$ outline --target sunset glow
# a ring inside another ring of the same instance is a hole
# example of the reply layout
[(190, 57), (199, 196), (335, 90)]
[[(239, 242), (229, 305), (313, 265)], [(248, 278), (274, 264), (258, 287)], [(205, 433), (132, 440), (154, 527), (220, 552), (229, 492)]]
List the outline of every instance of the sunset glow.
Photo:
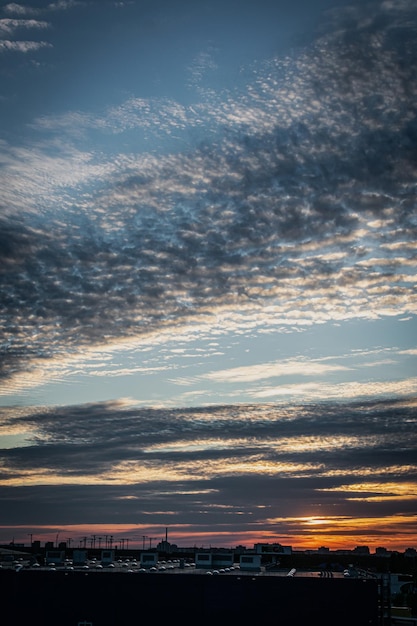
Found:
[[(317, 550), (323, 546), (333, 550), (352, 550), (359, 546), (368, 546), (372, 555), (378, 547), (384, 547), (388, 550), (403, 552), (408, 548), (417, 545), (417, 534), (415, 530), (413, 516), (392, 516), (384, 519), (366, 518), (338, 518), (334, 517), (320, 518), (309, 517), (303, 518), (289, 518), (265, 520), (264, 530), (250, 530), (233, 533), (220, 527), (213, 532), (195, 530), (194, 526), (185, 524), (173, 527), (169, 525), (170, 518), (169, 513), (164, 511), (167, 522), (167, 527), (154, 526), (150, 524), (127, 524), (107, 525), (101, 524), (69, 525), (57, 527), (33, 526), (0, 527), (0, 531), (3, 536), (10, 536), (10, 541), (21, 542), (27, 544), (29, 533), (34, 540), (57, 542), (56, 537), (73, 547), (82, 546), (86, 538), (91, 546), (93, 536), (97, 547), (99, 539), (102, 547), (112, 540), (114, 547), (120, 546), (121, 539), (133, 550), (143, 548), (156, 547), (157, 543), (165, 539), (165, 533), (169, 530), (169, 541), (181, 547), (207, 548), (211, 546), (233, 548), (241, 544), (251, 549), (257, 543), (280, 543), (285, 546), (291, 546), (293, 550)], [(274, 532), (274, 528), (283, 528), (282, 534)], [(148, 538), (152, 538), (151, 545)]]
[(26, 3), (6, 2), (0, 8), (0, 543), (69, 540), (75, 545), (103, 535), (143, 548), (143, 536), (155, 544), (169, 526), (171, 542), (181, 545), (253, 546), (256, 542), (277, 542), (298, 549), (376, 547), (399, 550), (417, 546), (417, 188), (416, 184), (417, 10), (415, 1), (269, 0), (154, 1), (32, 0)]

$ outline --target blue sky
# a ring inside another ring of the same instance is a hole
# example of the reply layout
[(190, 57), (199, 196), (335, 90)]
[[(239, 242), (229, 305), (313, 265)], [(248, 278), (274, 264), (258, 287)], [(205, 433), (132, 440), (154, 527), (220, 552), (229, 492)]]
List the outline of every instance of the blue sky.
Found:
[[(9, 3), (0, 6), (0, 251), (1, 321), (0, 398), (1, 492), (10, 512), (3, 524), (6, 539), (14, 526), (34, 526), (117, 523), (111, 514), (98, 519), (81, 504), (103, 490), (129, 488), (135, 492), (116, 496), (119, 524), (148, 523), (153, 534), (168, 521), (178, 528), (192, 524), (187, 536), (205, 536), (209, 528), (223, 528), (229, 480), (254, 486), (247, 496), (270, 502), (270, 485), (275, 479), (277, 503), (289, 484), (310, 482), (309, 497), (297, 496), (280, 517), (260, 514), (267, 505), (258, 500), (246, 517), (239, 499), (224, 533), (225, 541), (266, 534), (296, 542), (304, 530), (295, 520), (341, 512), (322, 540), (338, 535), (347, 541), (349, 520), (370, 519), (369, 541), (378, 541), (382, 522), (392, 540), (391, 517), (411, 528), (416, 513), (415, 414), (417, 348), (416, 307), (416, 11), (411, 0), (280, 2), (70, 1)], [(170, 491), (193, 494), (203, 467), (212, 467), (197, 489), (212, 519), (206, 527), (196, 499), (190, 513), (187, 496), (143, 509), (136, 491), (146, 489), (152, 503)], [(78, 491), (76, 513), (58, 521), (45, 505), (35, 516), (33, 502), (55, 500), (59, 484)], [(290, 410), (296, 425), (289, 435), (281, 423)], [(110, 442), (119, 429), (121, 438), (115, 449)], [(275, 425), (264, 440), (263, 432), (271, 420)], [(347, 461), (334, 453), (349, 448)], [(307, 456), (324, 460), (316, 467)], [(99, 437), (96, 414), (102, 415)], [(80, 433), (80, 415), (87, 428)]]

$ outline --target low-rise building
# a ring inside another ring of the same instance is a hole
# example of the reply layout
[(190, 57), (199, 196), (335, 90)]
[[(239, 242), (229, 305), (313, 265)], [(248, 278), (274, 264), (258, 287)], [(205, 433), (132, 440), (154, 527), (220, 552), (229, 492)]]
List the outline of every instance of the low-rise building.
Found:
[(86, 564), (87, 562), (87, 551), (82, 549), (75, 549), (73, 552), (73, 565), (76, 566), (81, 566)]
[(203, 552), (197, 552), (195, 556), (195, 564), (197, 568), (224, 568), (233, 566), (234, 562), (234, 552), (223, 552), (217, 551), (215, 552), (207, 551)]
[(261, 558), (262, 558), (260, 554), (244, 554), (240, 556), (240, 569), (244, 571), (261, 571)]
[(156, 567), (156, 566), (158, 562), (158, 553), (156, 552), (142, 552), (140, 558), (140, 564), (142, 568), (146, 568)]
[(62, 565), (64, 562), (65, 556), (65, 552), (61, 550), (48, 550), (46, 551), (45, 560), (45, 564), (48, 565)]
[(101, 550), (101, 564), (104, 566), (108, 565), (114, 562), (114, 550), (111, 549)]
[(254, 545), (254, 549), (257, 554), (272, 555), (288, 554), (292, 554), (292, 546), (284, 546), (279, 543), (258, 543)]

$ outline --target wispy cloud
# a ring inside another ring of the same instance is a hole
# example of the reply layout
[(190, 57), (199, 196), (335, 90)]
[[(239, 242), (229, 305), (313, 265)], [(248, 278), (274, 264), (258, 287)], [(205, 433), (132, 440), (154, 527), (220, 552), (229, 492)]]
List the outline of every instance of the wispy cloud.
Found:
[(27, 16), (38, 15), (45, 12), (50, 12), (67, 10), (77, 6), (84, 5), (85, 3), (78, 0), (58, 0), (60, 1), (50, 3), (43, 7), (32, 6), (16, 3), (9, 3), (3, 6), (3, 11), (8, 14), (23, 16)]
[[(282, 524), (283, 534), (295, 529), (303, 535), (303, 524), (330, 526), (334, 542), (338, 536), (337, 516), (342, 527), (353, 519), (368, 519), (367, 528), (372, 528), (369, 518), (389, 521), (394, 513), (407, 525), (415, 515), (415, 442), (416, 401), (400, 400), (308, 405), (243, 405), (181, 410), (138, 409), (123, 403), (108, 403), (52, 409), (28, 408), (12, 419), (27, 434), (26, 446), (1, 450), (1, 498), (6, 505), (2, 524), (11, 524), (19, 520), (20, 503), (19, 486), (25, 481), (25, 506), (32, 524), (77, 524), (86, 519), (100, 519), (103, 524), (113, 524), (135, 512), (135, 518), (151, 516), (153, 524), (166, 524), (167, 511), (173, 526), (192, 525), (194, 532), (204, 532), (214, 525), (235, 537), (258, 524), (264, 534)], [(5, 410), (0, 419), (4, 425), (11, 419)], [(224, 516), (226, 506), (231, 516)]]
[(0, 20), (0, 36), (13, 34), (16, 31), (20, 29), (46, 29), (51, 25), (47, 22), (38, 20), (28, 19), (30, 20), (22, 19), (15, 19), (5, 18)]
[(204, 377), (214, 380), (221, 380), (227, 382), (252, 382), (270, 378), (296, 375), (307, 376), (319, 376), (337, 371), (347, 371), (348, 368), (337, 364), (331, 365), (327, 365), (319, 361), (308, 362), (302, 359), (296, 360), (283, 360), (272, 363), (265, 363), (258, 365), (237, 367), (226, 370), (221, 370), (207, 373)]
[(298, 399), (302, 398), (319, 401), (326, 398), (328, 399), (341, 400), (358, 398), (385, 397), (400, 397), (404, 395), (412, 395), (416, 393), (417, 389), (417, 379), (413, 377), (397, 381), (388, 381), (374, 382), (370, 381), (362, 382), (342, 382), (330, 384), (326, 382), (297, 383), (277, 386), (264, 386), (260, 388), (252, 389), (250, 392), (251, 397), (261, 399), (272, 398), (279, 399), (280, 397)]
[[(172, 45), (172, 20), (131, 3), (59, 2), (4, 5), (0, 22), (0, 49), (11, 81), (2, 102), (11, 102), (22, 76), (34, 92), (18, 133), (5, 128), (0, 144), (0, 328), (0, 396), (5, 407), (0, 409), (0, 491), (3, 526), (21, 524), (23, 504), (27, 524), (68, 527), (102, 519), (106, 527), (131, 519), (166, 525), (168, 519), (182, 533), (206, 539), (214, 532), (244, 540), (259, 536), (305, 539), (337, 537), (392, 537), (396, 527), (403, 537), (415, 536), (416, 434), (415, 322), (416, 318), (416, 190), (417, 14), (414, 0), (376, 2), (335, 8), (320, 19), (318, 31), (286, 52), (240, 67), (235, 82), (223, 80), (225, 52), (215, 43), (193, 43), (188, 56), (177, 47), (175, 87), (158, 83), (150, 49), (140, 80), (122, 76), (111, 98), (89, 98), (84, 87), (106, 54), (89, 30), (99, 8), (103, 28), (116, 13), (122, 30), (124, 13), (149, 18), (150, 30), (164, 26), (164, 44)], [(105, 58), (111, 72), (132, 54), (137, 48), (126, 39)], [(80, 6), (88, 7), (77, 54), (65, 56), (74, 43), (72, 29)], [(44, 48), (48, 60), (34, 75), (30, 52), (42, 59)], [(100, 388), (100, 398), (127, 398), (89, 403)], [(149, 39), (130, 33), (145, 50)]]
[(14, 51), (26, 53), (44, 48), (52, 47), (52, 44), (42, 41), (20, 41), (0, 40), (0, 52), (10, 51)]
[(9, 3), (5, 5), (4, 5), (3, 9), (6, 13), (20, 15), (26, 15), (36, 13), (36, 9), (23, 5), (21, 5), (17, 3)]

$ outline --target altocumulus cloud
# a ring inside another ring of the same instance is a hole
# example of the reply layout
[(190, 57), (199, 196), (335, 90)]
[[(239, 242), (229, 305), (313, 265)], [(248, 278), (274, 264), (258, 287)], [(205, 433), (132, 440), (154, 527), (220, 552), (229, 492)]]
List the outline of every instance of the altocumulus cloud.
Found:
[[(0, 20), (0, 52), (7, 53), (19, 52), (28, 53), (44, 48), (52, 47), (51, 43), (44, 41), (33, 40), (28, 41), (17, 38), (23, 32), (29, 30), (33, 32), (48, 29), (50, 24), (44, 20), (26, 19), (4, 18)], [(2, 9), (8, 13), (7, 5)], [(8, 38), (13, 37), (13, 39)]]
[[(17, 143), (8, 132), (1, 141), (0, 168), (1, 391), (3, 395), (88, 372), (90, 385), (104, 376), (116, 377), (122, 391), (124, 375), (162, 369), (172, 384), (200, 397), (198, 387), (225, 386), (220, 400), (252, 398), (254, 403), (188, 408), (139, 408), (131, 400), (64, 406), (10, 406), (0, 410), (0, 434), (7, 448), (0, 450), (2, 525), (47, 525), (92, 524), (170, 525), (196, 536), (214, 531), (235, 537), (291, 537), (302, 531), (301, 519), (324, 518), (333, 534), (363, 538), (361, 525), (373, 534), (371, 543), (391, 541), (396, 533), (415, 538), (416, 467), (416, 379), (408, 376), (416, 347), (393, 336), (391, 347), (351, 341), (342, 354), (302, 352), (287, 354), (273, 346), (262, 364), (258, 354), (273, 335), (331, 321), (325, 329), (347, 320), (378, 319), (382, 327), (390, 316), (407, 320), (416, 315), (416, 179), (417, 13), (412, 1), (361, 3), (329, 12), (317, 32), (292, 50), (242, 68), (237, 82), (227, 88), (215, 86), (222, 59), (215, 45), (193, 55), (183, 76), (190, 98), (129, 96), (106, 107), (81, 107), (62, 114), (34, 114)], [(38, 8), (11, 3), (2, 8), (5, 19), (0, 20), (0, 47), (5, 57), (47, 73), (58, 43), (59, 13), (95, 9), (95, 3), (57, 2)], [(256, 338), (258, 353), (240, 362), (246, 342), (220, 364), (236, 337)], [(283, 396), (305, 398), (293, 405), (264, 403)], [(392, 367), (389, 380), (378, 380), (379, 367)], [(355, 397), (380, 397), (375, 401), (351, 401)]]
[(2, 481), (0, 492), (4, 504), (3, 524), (18, 523), (24, 506), (27, 523), (38, 524), (117, 523), (143, 523), (151, 516), (154, 524), (195, 525), (194, 530), (208, 531), (211, 523), (228, 532), (260, 528), (269, 532), (285, 514), (288, 524), (293, 516), (317, 514), (345, 517), (361, 516), (385, 518), (395, 515), (409, 518), (413, 517), (417, 468), (415, 463), (416, 431), (416, 402), (399, 400), (358, 403), (303, 405), (289, 407), (265, 405), (224, 406), (181, 410), (134, 409), (117, 402), (49, 409), (23, 409), (11, 419), (5, 410), (1, 419), (2, 427), (12, 426), (26, 432), (27, 446), (1, 451)]
[[(303, 324), (358, 317), (416, 313), (415, 282), (416, 216), (415, 203), (416, 157), (417, 47), (416, 12), (412, 2), (379, 2), (332, 12), (314, 41), (287, 57), (276, 57), (247, 70), (242, 87), (217, 93), (191, 106), (160, 99), (145, 101), (133, 98), (96, 116), (82, 112), (36, 119), (32, 129), (47, 132), (49, 138), (18, 146), (2, 141), (3, 210), (1, 219), (2, 343), (1, 373), (5, 385), (23, 369), (92, 346), (182, 325), (196, 318), (210, 322), (214, 314), (256, 323)], [(141, 149), (124, 152), (116, 148), (133, 132)], [(147, 151), (147, 137), (160, 149), (158, 153)], [(20, 19), (2, 23), (9, 30)]]

